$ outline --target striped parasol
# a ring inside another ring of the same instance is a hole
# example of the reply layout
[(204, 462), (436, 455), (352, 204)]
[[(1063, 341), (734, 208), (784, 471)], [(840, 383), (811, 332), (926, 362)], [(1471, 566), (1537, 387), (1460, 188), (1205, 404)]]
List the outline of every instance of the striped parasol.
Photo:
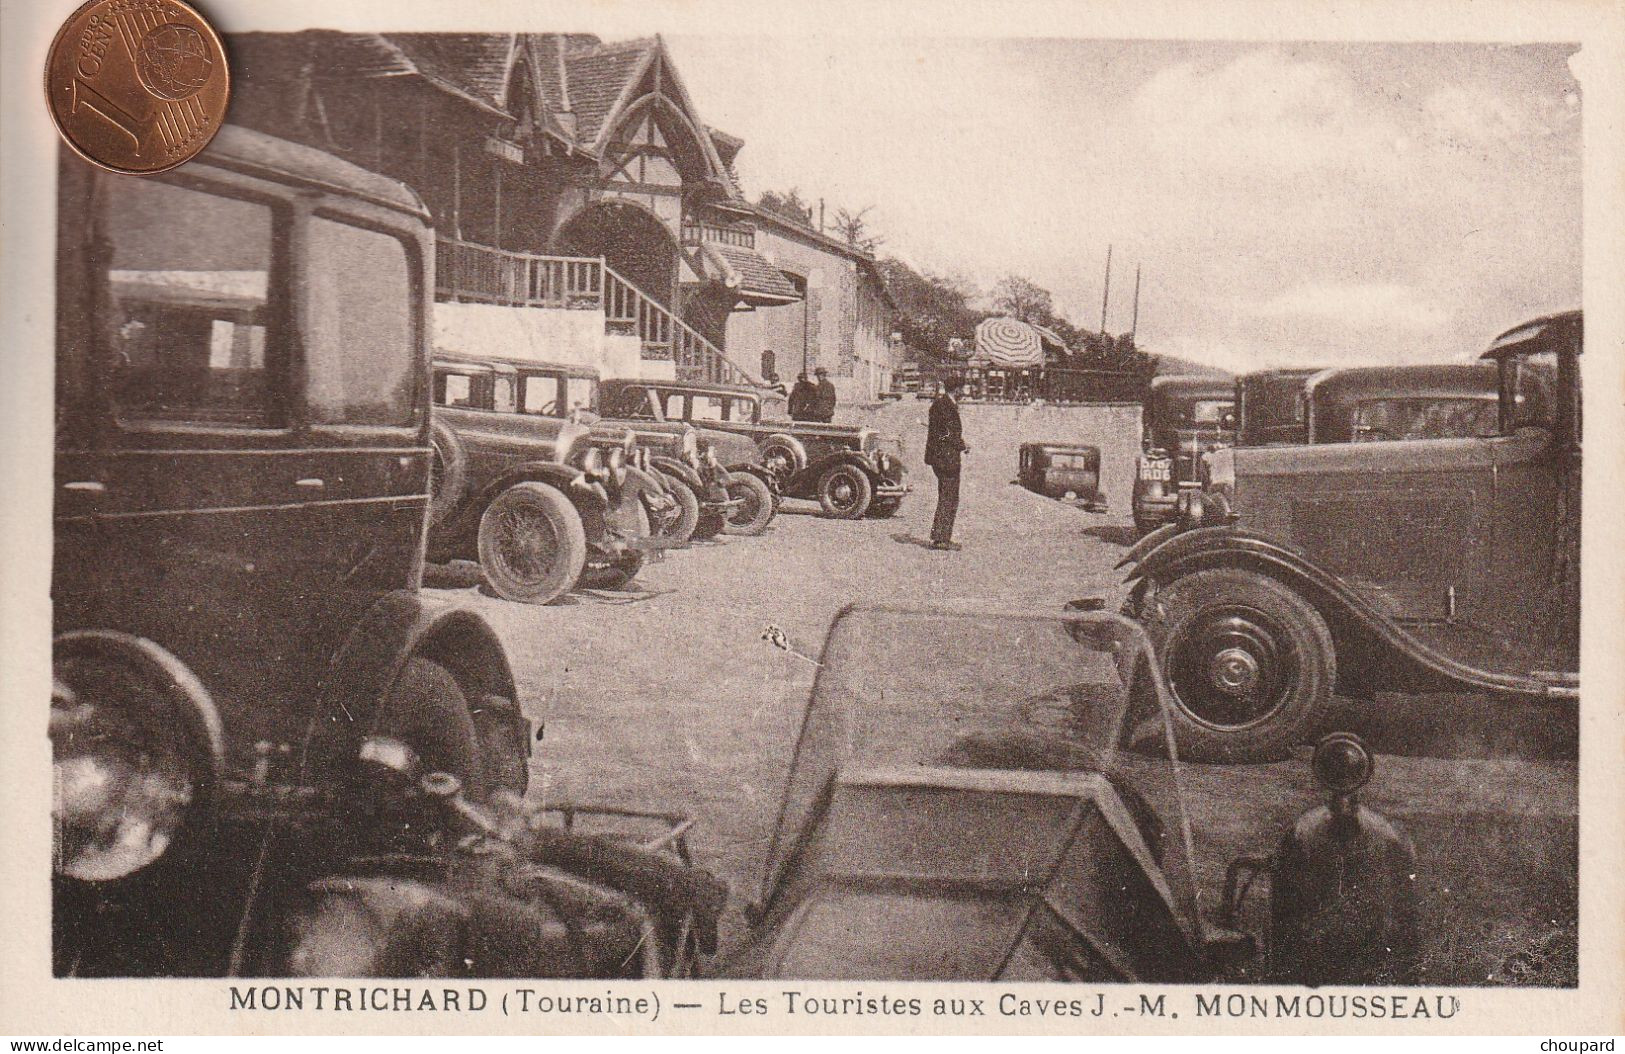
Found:
[(1040, 337), (1034, 327), (1015, 318), (999, 316), (986, 319), (976, 327), (976, 349), (971, 360), (972, 364), (1001, 368), (1020, 369), (1041, 366), (1044, 360)]

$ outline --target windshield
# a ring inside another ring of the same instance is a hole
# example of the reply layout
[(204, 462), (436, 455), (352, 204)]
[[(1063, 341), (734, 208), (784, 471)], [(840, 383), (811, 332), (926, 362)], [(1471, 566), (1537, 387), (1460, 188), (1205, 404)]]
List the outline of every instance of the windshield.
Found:
[(1153, 674), (1156, 664), (1143, 630), (1120, 616), (1100, 613), (1048, 616), (863, 608), (844, 611), (829, 632), (789, 776), (766, 872), (768, 892), (823, 809), (837, 774), (927, 767), (1107, 775), (1142, 829), (1178, 900), (1194, 911), (1189, 835), (1166, 716), (1167, 699)]
[(1219, 427), (1223, 425), (1224, 419), (1233, 410), (1233, 402), (1229, 400), (1200, 400), (1191, 404), (1182, 416), (1185, 426), (1201, 426)]

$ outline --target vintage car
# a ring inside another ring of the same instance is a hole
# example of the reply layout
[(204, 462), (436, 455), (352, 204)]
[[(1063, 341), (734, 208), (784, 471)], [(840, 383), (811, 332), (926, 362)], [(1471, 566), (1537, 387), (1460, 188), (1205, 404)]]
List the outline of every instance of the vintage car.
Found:
[[(307, 848), (276, 837), (255, 819), (264, 800), (291, 804), (347, 785), (368, 736), (387, 736), (463, 783), (472, 799), (526, 787), (531, 736), (502, 644), (481, 617), (420, 595), (430, 468), (429, 347), (434, 235), (422, 203), (404, 186), (317, 151), (227, 125), (203, 154), (176, 172), (139, 178), (102, 173), (63, 150), (60, 166), (53, 608), (54, 963), (58, 974), (226, 974), (245, 947), (257, 889), (300, 870)], [(220, 832), (245, 824), (257, 833), (227, 846)]]
[(1303, 393), (1303, 386), (1324, 369), (1318, 366), (1281, 370), (1260, 370), (1240, 376), (1236, 382), (1236, 446), (1269, 446), (1279, 443), (1302, 443), (1308, 440), (1309, 407)]
[(1180, 488), (1200, 486), (1200, 458), (1210, 450), (1235, 441), (1235, 384), (1229, 380), (1191, 376), (1161, 376), (1153, 379), (1142, 407), (1142, 452), (1138, 460), (1132, 494), (1132, 511), (1135, 527), (1143, 535), (1172, 517)]
[[(1098, 612), (1052, 615), (868, 606), (847, 608), (832, 625), (804, 717), (757, 900), (746, 908), (749, 935), (718, 970), (726, 976), (777, 979), (1144, 982), (1187, 983), (1261, 976), (1300, 984), (1403, 982), (1415, 967), (1417, 865), (1405, 834), (1354, 799), (1372, 770), (1370, 755), (1356, 737), (1337, 733), (1317, 751), (1313, 768), (1332, 800), (1299, 816), (1272, 855), (1240, 858), (1227, 868), (1199, 867), (1171, 732), (1170, 702), (1145, 632), (1123, 616)], [(1234, 927), (1247, 919), (1245, 892), (1260, 871), (1270, 877), (1271, 918), (1263, 957), (1256, 937)], [(1227, 875), (1225, 895), (1210, 918), (1199, 911), (1198, 874)]]
[(596, 370), (541, 364), (525, 364), (520, 367), (528, 377), (571, 376), (580, 401), (564, 412), (577, 412), (587, 419), (630, 431), (641, 445), (653, 453), (652, 467), (670, 481), (684, 508), (681, 536), (705, 540), (723, 532), (751, 536), (764, 533), (777, 511), (776, 477), (767, 469), (754, 441), (731, 432), (696, 426), (682, 420), (656, 420), (640, 401), (629, 415), (618, 414), (619, 406), (604, 407)]
[(746, 436), (756, 443), (783, 496), (819, 501), (826, 513), (839, 518), (888, 517), (896, 513), (910, 488), (905, 482), (900, 440), (861, 426), (822, 423), (764, 420), (762, 390), (753, 387), (699, 382), (614, 379), (604, 381), (604, 402), (614, 417), (682, 421)]
[(588, 387), (579, 379), (561, 375), (531, 377), (515, 360), (440, 357), (434, 361), (433, 504), (427, 556), (436, 562), (476, 557), (491, 589), (505, 600), (549, 604), (579, 583), (615, 589), (638, 574), (647, 553), (671, 542), (653, 534), (652, 521), (674, 519), (679, 506), (659, 480), (639, 464), (640, 450), (631, 432), (597, 425), (583, 418), (528, 412), (521, 407), (549, 408), (579, 397)]
[(1331, 369), (1312, 376), (1305, 384), (1306, 432), (1308, 443), (1360, 442), (1467, 437), (1490, 438), (1500, 433), (1498, 371), (1492, 363), (1456, 363)]
[(1100, 451), (1098, 446), (1055, 442), (1030, 442), (1021, 444), (1018, 454), (1018, 484), (1038, 494), (1058, 499), (1079, 501), (1092, 511), (1106, 511), (1106, 500), (1100, 489)]
[(1335, 694), (1364, 699), (1382, 691), (1468, 691), (1569, 706), (1577, 699), (1582, 315), (1570, 312), (1533, 320), (1498, 337), (1482, 357), (1499, 369), (1497, 436), (1231, 448), (1210, 454), (1207, 485), (1182, 497), (1179, 520), (1142, 539), (1125, 557), (1133, 588), (1126, 607), (1151, 629), (1171, 687), (1182, 750), (1213, 761), (1276, 756), (1307, 735)]

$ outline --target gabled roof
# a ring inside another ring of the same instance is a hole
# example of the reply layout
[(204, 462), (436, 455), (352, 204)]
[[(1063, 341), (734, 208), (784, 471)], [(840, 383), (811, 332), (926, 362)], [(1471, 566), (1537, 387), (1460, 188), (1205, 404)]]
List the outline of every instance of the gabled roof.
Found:
[(625, 97), (649, 63), (658, 43), (654, 37), (631, 40), (565, 51), (564, 61), (571, 107), (576, 117), (578, 139), (583, 145), (596, 142), (612, 115), (626, 104)]

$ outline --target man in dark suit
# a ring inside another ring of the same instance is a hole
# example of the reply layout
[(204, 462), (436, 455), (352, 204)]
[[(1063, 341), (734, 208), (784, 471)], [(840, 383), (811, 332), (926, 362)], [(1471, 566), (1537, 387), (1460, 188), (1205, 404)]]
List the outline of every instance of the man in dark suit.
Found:
[(816, 395), (813, 401), (813, 420), (829, 423), (833, 421), (837, 404), (837, 392), (833, 382), (829, 379), (828, 370), (819, 366), (815, 371), (815, 379)]
[(788, 396), (788, 411), (793, 421), (809, 421), (816, 420), (814, 403), (817, 396), (817, 390), (806, 373), (802, 372), (798, 377)]
[(944, 381), (942, 393), (932, 403), (929, 410), (925, 460), (937, 476), (938, 498), (931, 536), (931, 549), (957, 551), (962, 548), (951, 539), (959, 501), (961, 458), (970, 448), (963, 442), (961, 421), (956, 399), (963, 386), (962, 378), (952, 376)]

